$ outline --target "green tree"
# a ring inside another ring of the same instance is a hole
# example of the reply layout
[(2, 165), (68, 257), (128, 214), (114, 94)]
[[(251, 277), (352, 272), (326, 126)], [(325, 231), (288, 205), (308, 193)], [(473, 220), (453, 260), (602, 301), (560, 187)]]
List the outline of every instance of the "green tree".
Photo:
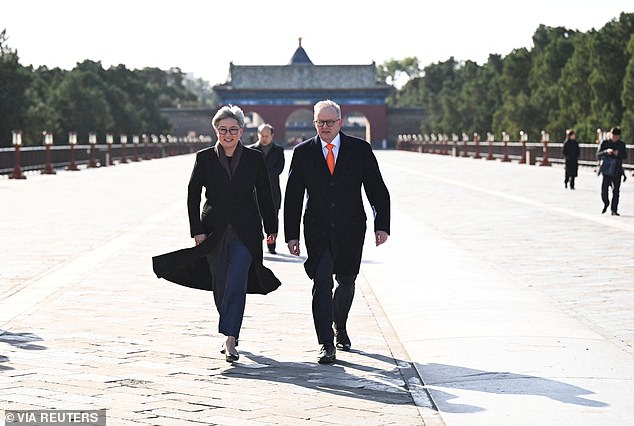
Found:
[(579, 33), (573, 38), (574, 51), (567, 62), (562, 71), (561, 78), (557, 86), (558, 98), (558, 113), (552, 124), (553, 128), (574, 128), (577, 133), (578, 140), (587, 142), (594, 141), (596, 126), (589, 122), (588, 118), (591, 114), (593, 93), (588, 83), (591, 70), (590, 61), (592, 54), (591, 40), (595, 33), (594, 30), (588, 33)]
[(500, 82), (500, 89), (503, 102), (493, 115), (493, 128), (503, 130), (515, 135), (521, 130), (527, 131), (530, 136), (534, 135), (541, 130), (538, 123), (538, 118), (530, 102), (529, 75), (532, 63), (531, 53), (525, 47), (514, 50), (504, 58)]
[(634, 31), (634, 14), (621, 14), (620, 19), (611, 21), (598, 31), (593, 39), (589, 81), (593, 96), (591, 103), (592, 110), (589, 120), (597, 127), (608, 127), (620, 123), (623, 116), (623, 107), (621, 100), (625, 70), (631, 56), (627, 56), (627, 45)]
[(11, 146), (12, 142), (11, 130), (24, 129), (26, 124), (24, 119), (24, 115), (27, 107), (27, 100), (25, 94), (26, 89), (29, 83), (29, 76), (25, 69), (19, 64), (19, 59), (16, 51), (10, 48), (7, 44), (7, 40), (6, 30), (0, 31), (0, 140), (0, 146)]
[(533, 37), (534, 48), (531, 53), (531, 69), (529, 74), (530, 100), (534, 114), (534, 126), (549, 130), (552, 134), (563, 135), (566, 127), (559, 118), (559, 83), (561, 79), (563, 69), (574, 51), (573, 39), (577, 33), (562, 27), (554, 28), (540, 25)]
[(62, 137), (69, 131), (77, 131), (80, 140), (87, 140), (89, 132), (98, 132), (103, 139), (105, 133), (114, 130), (116, 126), (108, 100), (111, 89), (104, 80), (105, 72), (100, 62), (84, 61), (76, 66), (72, 71), (66, 72), (64, 77), (57, 87), (52, 88), (53, 103), (59, 118), (54, 132)]
[(622, 126), (625, 130), (627, 132), (625, 138), (634, 144), (634, 34), (631, 34), (627, 48), (627, 52), (629, 59), (626, 69), (623, 85), (623, 90), (621, 96), (621, 100), (623, 108), (623, 118), (621, 122)]

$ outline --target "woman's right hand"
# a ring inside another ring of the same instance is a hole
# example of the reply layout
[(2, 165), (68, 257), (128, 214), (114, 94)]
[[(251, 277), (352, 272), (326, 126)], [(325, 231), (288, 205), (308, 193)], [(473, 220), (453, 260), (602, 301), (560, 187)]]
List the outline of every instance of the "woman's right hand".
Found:
[(206, 235), (204, 234), (198, 234), (194, 236), (195, 244), (196, 246), (200, 244), (206, 239)]

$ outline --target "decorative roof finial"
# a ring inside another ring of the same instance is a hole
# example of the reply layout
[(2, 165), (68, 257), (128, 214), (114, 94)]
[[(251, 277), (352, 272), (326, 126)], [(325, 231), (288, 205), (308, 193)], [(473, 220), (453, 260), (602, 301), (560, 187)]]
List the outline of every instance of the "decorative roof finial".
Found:
[(299, 47), (301, 47), (302, 37), (300, 37), (298, 38), (299, 42)]

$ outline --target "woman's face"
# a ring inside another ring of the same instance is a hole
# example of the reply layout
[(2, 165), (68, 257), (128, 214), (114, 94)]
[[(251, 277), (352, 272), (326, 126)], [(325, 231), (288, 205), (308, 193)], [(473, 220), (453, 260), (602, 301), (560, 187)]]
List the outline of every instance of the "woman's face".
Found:
[(239, 127), (237, 120), (230, 118), (226, 118), (219, 121), (215, 130), (217, 136), (219, 141), (225, 150), (232, 152), (235, 148), (242, 135), (244, 129)]

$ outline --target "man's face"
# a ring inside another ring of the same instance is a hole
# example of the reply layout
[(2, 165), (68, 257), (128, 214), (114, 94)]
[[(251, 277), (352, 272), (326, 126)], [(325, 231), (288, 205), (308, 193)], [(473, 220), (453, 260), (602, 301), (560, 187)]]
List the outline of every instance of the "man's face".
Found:
[(235, 119), (231, 118), (226, 118), (219, 121), (215, 130), (219, 141), (225, 150), (234, 148), (242, 135), (244, 129), (239, 127), (238, 123)]
[(270, 129), (268, 128), (263, 128), (261, 132), (259, 132), (259, 141), (260, 145), (267, 146), (271, 144), (273, 139), (273, 135)]
[(326, 107), (318, 112), (314, 119), (314, 124), (317, 132), (321, 140), (327, 143), (332, 142), (338, 133), (341, 127), (342, 121), (341, 119), (337, 117), (337, 113), (335, 109), (330, 107)]
[(611, 135), (611, 139), (615, 142), (619, 140), (620, 139), (620, 135), (612, 134)]

